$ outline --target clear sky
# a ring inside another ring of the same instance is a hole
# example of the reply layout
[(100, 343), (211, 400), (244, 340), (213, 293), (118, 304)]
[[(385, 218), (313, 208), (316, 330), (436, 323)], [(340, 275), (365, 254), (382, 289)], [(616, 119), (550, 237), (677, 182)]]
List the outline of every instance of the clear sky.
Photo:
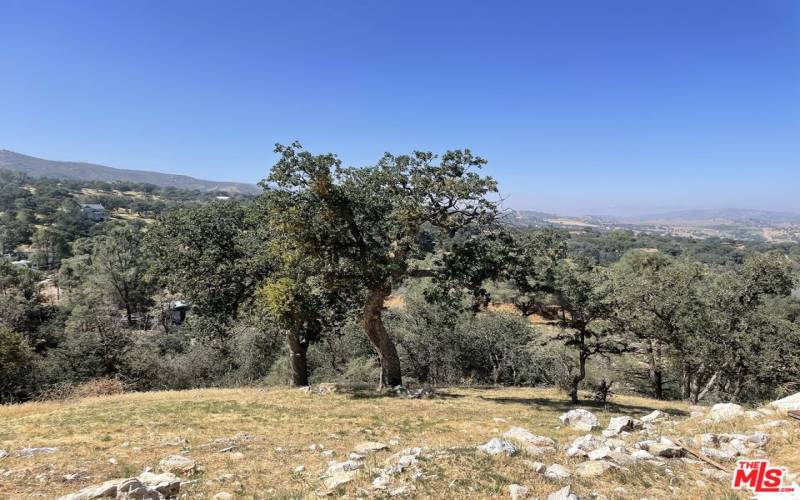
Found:
[(376, 161), (382, 153), (468, 147), (490, 160), (487, 172), (498, 179), (508, 207), (576, 214), (631, 214), (689, 208), (757, 208), (800, 212), (800, 0), (713, 0), (389, 1), (184, 1), (170, 0), (86, 1), (0, 0), (0, 147), (51, 159), (87, 161), (118, 167), (181, 173), (214, 180), (259, 181), (273, 162), (272, 145), (298, 139), (311, 150), (336, 152), (347, 164), (362, 165)]

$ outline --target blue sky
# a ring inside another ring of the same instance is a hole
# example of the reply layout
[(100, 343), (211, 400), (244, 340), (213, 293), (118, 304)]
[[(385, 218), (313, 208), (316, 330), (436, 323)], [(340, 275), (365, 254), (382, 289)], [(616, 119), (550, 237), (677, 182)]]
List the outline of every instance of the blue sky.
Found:
[(571, 214), (633, 214), (675, 209), (732, 207), (800, 211), (800, 3), (796, 0), (567, 0), (504, 2), (388, 1), (79, 1), (0, 0), (0, 147), (52, 159), (89, 161), (118, 167), (181, 173), (203, 178), (257, 182), (273, 162), (272, 145), (297, 139), (313, 151), (335, 151), (349, 165), (373, 163), (383, 153), (468, 147), (490, 160), (487, 172), (499, 180), (506, 206)]

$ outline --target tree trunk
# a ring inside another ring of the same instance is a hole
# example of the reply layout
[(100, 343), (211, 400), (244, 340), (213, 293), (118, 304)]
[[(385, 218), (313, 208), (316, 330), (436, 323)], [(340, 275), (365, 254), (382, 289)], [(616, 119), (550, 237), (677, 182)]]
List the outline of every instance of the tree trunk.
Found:
[(661, 368), (661, 347), (659, 341), (651, 340), (647, 342), (646, 347), (648, 359), (649, 377), (650, 380), (654, 398), (660, 400), (664, 399), (663, 390), (663, 374)]
[(362, 320), (362, 325), (379, 358), (381, 371), (379, 386), (395, 387), (402, 384), (401, 368), (398, 354), (393, 341), (386, 331), (382, 318), (384, 303), (391, 291), (388, 285), (371, 290), (363, 311)]
[[(578, 388), (581, 381), (585, 379), (586, 373), (586, 361), (589, 357), (582, 350), (579, 355), (579, 372), (577, 375), (573, 376), (569, 395), (573, 404), (577, 404), (579, 402), (578, 395)], [(582, 339), (584, 336), (582, 333)]]
[(289, 384), (294, 387), (301, 387), (308, 386), (308, 380), (307, 359), (306, 355), (308, 347), (308, 341), (305, 336), (295, 331), (288, 331), (287, 336), (289, 363)]

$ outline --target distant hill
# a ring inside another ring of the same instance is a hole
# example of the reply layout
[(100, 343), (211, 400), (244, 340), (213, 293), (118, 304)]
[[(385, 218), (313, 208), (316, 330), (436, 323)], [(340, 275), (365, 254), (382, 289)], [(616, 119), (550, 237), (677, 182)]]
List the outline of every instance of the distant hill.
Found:
[(140, 183), (148, 183), (165, 187), (173, 187), (181, 189), (205, 191), (224, 191), (233, 193), (256, 194), (262, 191), (257, 186), (245, 183), (213, 181), (197, 179), (189, 176), (138, 170), (119, 169), (90, 163), (47, 160), (26, 155), (3, 149), (0, 153), (0, 168), (24, 173), (32, 177), (45, 177), (63, 179), (110, 182), (119, 181), (128, 181)]
[(787, 224), (800, 224), (800, 214), (759, 210), (727, 208), (723, 209), (703, 210), (687, 210), (631, 217), (621, 217), (615, 218), (617, 222), (637, 224), (658, 224), (721, 225), (740, 225), (771, 226)]

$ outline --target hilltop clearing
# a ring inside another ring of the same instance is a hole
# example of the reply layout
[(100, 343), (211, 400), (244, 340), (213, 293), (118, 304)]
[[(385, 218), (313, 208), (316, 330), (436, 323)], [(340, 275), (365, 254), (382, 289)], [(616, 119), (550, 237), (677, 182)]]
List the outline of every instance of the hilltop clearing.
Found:
[(766, 458), (796, 474), (800, 469), (800, 457), (796, 452), (800, 426), (771, 411), (740, 413), (727, 407), (712, 410), (630, 396), (616, 396), (606, 409), (583, 405), (599, 419), (595, 428), (585, 414), (564, 423), (558, 418), (574, 408), (560, 392), (547, 389), (441, 389), (420, 399), (389, 395), (371, 390), (341, 390), (325, 385), (310, 389), (237, 389), (139, 393), (64, 402), (22, 404), (0, 408), (0, 447), (9, 455), (0, 459), (0, 498), (55, 497), (111, 480), (139, 475), (144, 482), (154, 480), (142, 470), (171, 470), (179, 480), (161, 475), (161, 490), (186, 496), (207, 498), (225, 491), (239, 498), (311, 497), (324, 492), (352, 496), (404, 496), (424, 498), (503, 498), (527, 488), (530, 498), (543, 498), (567, 486), (582, 498), (732, 498), (729, 475), (667, 443), (681, 438), (691, 447), (702, 449), (730, 471), (733, 457), (724, 457), (740, 446), (744, 455)]

